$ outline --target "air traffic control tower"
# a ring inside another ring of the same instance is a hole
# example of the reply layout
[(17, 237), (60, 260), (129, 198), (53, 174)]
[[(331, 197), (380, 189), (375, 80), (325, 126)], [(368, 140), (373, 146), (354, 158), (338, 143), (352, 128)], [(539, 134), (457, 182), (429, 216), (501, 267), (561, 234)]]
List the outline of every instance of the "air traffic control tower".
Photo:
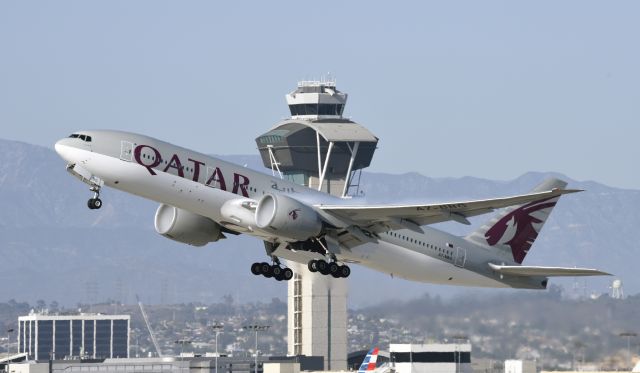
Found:
[(362, 169), (369, 166), (379, 140), (363, 126), (342, 116), (347, 100), (347, 94), (337, 90), (335, 82), (303, 81), (298, 83), (297, 89), (285, 96), (292, 117), (277, 124), (268, 132), (260, 136), (256, 140), (264, 165), (291, 181), (335, 195), (345, 197), (358, 193), (359, 175)]
[[(343, 116), (348, 94), (339, 91), (334, 81), (303, 81), (298, 83), (297, 89), (285, 96), (292, 117), (277, 124), (270, 130), (255, 139), (264, 165), (282, 178), (344, 198), (358, 194), (361, 170), (369, 165), (375, 151), (378, 139), (363, 126)], [(324, 356), (324, 370), (347, 370), (347, 279), (323, 275), (309, 272), (306, 265), (295, 263), (288, 263), (296, 276), (288, 284), (288, 355)]]

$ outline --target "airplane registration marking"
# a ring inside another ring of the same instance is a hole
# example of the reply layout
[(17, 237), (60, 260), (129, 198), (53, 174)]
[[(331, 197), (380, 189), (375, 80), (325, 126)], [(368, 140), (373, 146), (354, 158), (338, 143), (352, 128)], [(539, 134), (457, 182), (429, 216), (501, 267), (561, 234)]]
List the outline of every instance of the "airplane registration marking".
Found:
[(441, 210), (449, 210), (453, 209), (466, 208), (468, 204), (462, 203), (457, 203), (455, 204), (446, 204), (436, 205), (420, 206), (416, 207), (417, 212), (418, 211), (422, 211)]

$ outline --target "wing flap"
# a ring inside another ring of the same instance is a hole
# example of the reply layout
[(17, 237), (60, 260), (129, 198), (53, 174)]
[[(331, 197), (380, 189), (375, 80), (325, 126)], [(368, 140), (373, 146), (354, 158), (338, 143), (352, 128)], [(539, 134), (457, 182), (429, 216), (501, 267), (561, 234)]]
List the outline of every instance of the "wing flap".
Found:
[(593, 276), (612, 275), (610, 274), (596, 269), (584, 268), (558, 267), (534, 266), (515, 266), (497, 265), (489, 262), (489, 266), (495, 271), (501, 274), (517, 276), (534, 276), (557, 277)]

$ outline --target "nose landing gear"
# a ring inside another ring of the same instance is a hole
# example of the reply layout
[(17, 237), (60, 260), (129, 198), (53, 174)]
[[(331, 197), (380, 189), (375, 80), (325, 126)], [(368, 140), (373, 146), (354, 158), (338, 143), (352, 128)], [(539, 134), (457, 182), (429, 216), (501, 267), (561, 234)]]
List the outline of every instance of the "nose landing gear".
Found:
[(102, 202), (100, 198), (99, 197), (100, 191), (100, 187), (98, 186), (92, 186), (90, 189), (94, 194), (93, 198), (89, 199), (87, 203), (89, 209), (98, 209), (102, 206)]
[(88, 200), (87, 205), (89, 209), (98, 209), (102, 206), (102, 202), (99, 197), (101, 188), (104, 184), (104, 181), (100, 178), (91, 174), (91, 172), (81, 166), (77, 164), (68, 164), (66, 168), (67, 172), (74, 176), (90, 187), (90, 191), (94, 193), (92, 198)]

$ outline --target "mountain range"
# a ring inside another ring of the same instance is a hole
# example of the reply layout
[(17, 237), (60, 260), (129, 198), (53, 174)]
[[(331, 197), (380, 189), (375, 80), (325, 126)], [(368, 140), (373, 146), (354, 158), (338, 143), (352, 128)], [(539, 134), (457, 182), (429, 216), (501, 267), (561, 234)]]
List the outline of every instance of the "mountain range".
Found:
[[(99, 210), (88, 210), (86, 200), (91, 196), (88, 188), (65, 172), (65, 164), (52, 149), (15, 141), (0, 140), (0, 280), (5, 286), (0, 287), (0, 299), (34, 302), (39, 299), (70, 305), (110, 300), (131, 303), (137, 293), (145, 303), (215, 302), (226, 296), (242, 302), (286, 298), (286, 284), (251, 275), (249, 268), (252, 262), (266, 260), (262, 243), (250, 237), (237, 236), (198, 248), (180, 244), (161, 237), (154, 231), (153, 220), (157, 204), (106, 187), (100, 195), (105, 205)], [(615, 277), (581, 279), (551, 280), (577, 294), (605, 293), (614, 278), (622, 279), (625, 293), (636, 293), (640, 288), (640, 281), (632, 264), (639, 251), (634, 232), (640, 221), (635, 207), (640, 205), (640, 191), (615, 188), (592, 181), (576, 181), (567, 176), (554, 173), (529, 172), (511, 181), (496, 181), (471, 177), (455, 178), (433, 178), (415, 173), (399, 174), (363, 173), (360, 188), (364, 193), (358, 198), (371, 203), (446, 202), (502, 196), (527, 192), (546, 177), (555, 176), (568, 181), (569, 187), (586, 190), (562, 198), (538, 238), (526, 260), (525, 264), (594, 267), (613, 273)], [(470, 292), (506, 292), (514, 290), (483, 290), (414, 283), (395, 278), (355, 265), (349, 281), (351, 307), (370, 305), (384, 299), (410, 299), (428, 292), (445, 296)], [(471, 227), (453, 223), (438, 224), (440, 228), (463, 236), (490, 217), (473, 218)], [(264, 171), (258, 155), (220, 156), (244, 166)]]

